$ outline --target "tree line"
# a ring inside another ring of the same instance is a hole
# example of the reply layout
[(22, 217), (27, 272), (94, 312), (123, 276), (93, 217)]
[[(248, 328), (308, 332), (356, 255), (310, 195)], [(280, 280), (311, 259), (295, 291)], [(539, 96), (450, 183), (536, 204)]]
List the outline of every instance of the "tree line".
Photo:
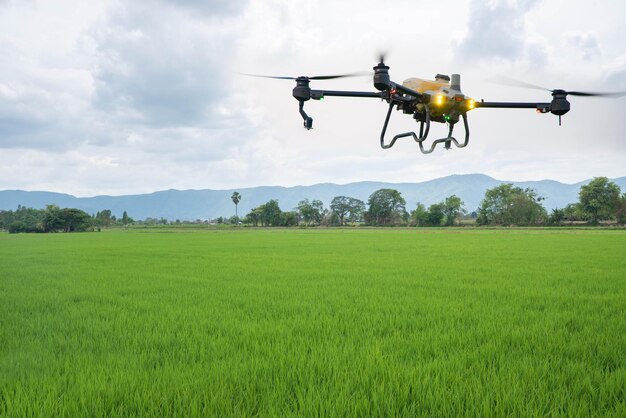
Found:
[(109, 227), (115, 225), (127, 225), (134, 222), (124, 210), (122, 218), (118, 219), (112, 214), (110, 210), (104, 210), (92, 216), (82, 210), (75, 208), (61, 208), (56, 205), (47, 205), (45, 209), (36, 209), (20, 206), (14, 211), (0, 210), (0, 228), (9, 231), (10, 233), (31, 232), (39, 233), (58, 232), (81, 232), (95, 230), (101, 227)]
[[(541, 203), (545, 199), (532, 188), (525, 189), (506, 183), (487, 190), (481, 203), (476, 211), (468, 213), (461, 198), (455, 195), (448, 196), (443, 200), (428, 207), (418, 202), (414, 210), (407, 211), (406, 202), (400, 192), (394, 189), (379, 189), (370, 195), (367, 203), (353, 197), (336, 196), (327, 209), (321, 201), (304, 199), (291, 211), (282, 211), (277, 200), (271, 200), (253, 209), (242, 219), (235, 217), (229, 220), (221, 219), (225, 223), (241, 223), (253, 226), (319, 226), (342, 226), (348, 224), (362, 224), (376, 226), (456, 226), (463, 220), (482, 226), (553, 226), (576, 222), (596, 225), (603, 221), (615, 222), (622, 225), (626, 223), (626, 194), (622, 194), (619, 186), (604, 177), (597, 177), (579, 189), (579, 201), (548, 212)], [(243, 198), (238, 192), (236, 205)]]
[[(622, 225), (626, 223), (626, 194), (622, 194), (619, 186), (604, 177), (598, 177), (580, 188), (578, 202), (548, 212), (541, 203), (544, 199), (532, 188), (525, 189), (506, 183), (487, 190), (481, 203), (476, 211), (468, 213), (460, 197), (452, 195), (428, 207), (418, 202), (414, 210), (407, 211), (405, 200), (399, 191), (387, 188), (374, 191), (366, 202), (347, 196), (335, 196), (327, 209), (321, 200), (304, 199), (291, 211), (282, 211), (278, 201), (273, 199), (253, 209), (241, 219), (238, 215), (237, 207), (243, 197), (236, 191), (231, 197), (236, 208), (235, 216), (228, 219), (219, 217), (216, 223), (271, 227), (364, 225), (379, 226), (408, 226), (433, 227), (458, 225), (461, 221), (482, 226), (553, 226), (576, 222), (596, 225), (603, 221), (614, 222)], [(0, 211), (0, 228), (13, 232), (70, 232), (95, 230), (101, 227), (124, 226), (134, 223), (147, 225), (168, 224), (168, 220), (150, 218), (136, 222), (124, 211), (123, 216), (118, 219), (107, 208), (91, 216), (82, 210), (73, 208), (60, 208), (55, 205), (49, 205), (41, 210), (18, 206), (16, 211)], [(195, 223), (205, 223), (198, 219)], [(178, 220), (172, 224), (182, 223)]]
[(573, 224), (575, 222), (596, 225), (603, 221), (614, 222), (621, 225), (626, 224), (626, 194), (622, 194), (619, 186), (605, 177), (597, 177), (586, 185), (581, 186), (579, 193), (579, 202), (569, 204), (563, 208), (555, 208), (549, 214), (540, 203), (543, 199), (532, 189), (522, 189), (511, 184), (503, 184), (495, 188), (487, 190), (485, 197), (478, 210), (476, 222), (479, 225), (560, 225), (567, 223)]
[(432, 205), (427, 209), (423, 204), (418, 203), (416, 209), (409, 212), (406, 208), (406, 201), (398, 190), (385, 188), (376, 191), (370, 195), (367, 203), (356, 198), (345, 196), (335, 196), (327, 209), (322, 201), (305, 199), (299, 202), (295, 209), (291, 211), (282, 211), (279, 206), (278, 201), (274, 199), (253, 209), (241, 220), (231, 218), (230, 223), (241, 223), (253, 226), (344, 226), (348, 224), (358, 224), (376, 226), (428, 226), (455, 225), (461, 217), (467, 213), (463, 207), (463, 201), (457, 196), (453, 195), (438, 203)]

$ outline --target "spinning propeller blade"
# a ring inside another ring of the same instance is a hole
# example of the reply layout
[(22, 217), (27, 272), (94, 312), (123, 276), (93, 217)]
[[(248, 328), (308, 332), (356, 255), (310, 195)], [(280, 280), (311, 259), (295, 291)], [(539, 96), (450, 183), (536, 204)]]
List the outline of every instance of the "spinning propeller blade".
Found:
[(586, 97), (621, 97), (626, 95), (626, 92), (592, 92), (570, 91), (555, 89), (550, 89), (525, 82), (501, 76), (490, 79), (490, 81), (496, 84), (506, 85), (515, 87), (532, 89), (548, 91), (553, 93), (558, 92), (564, 93), (566, 95)]
[(609, 92), (611, 93), (603, 92), (583, 92), (573, 91), (569, 91), (565, 93), (569, 94), (567, 95), (578, 96), (589, 97), (593, 96), (600, 97), (621, 97), (626, 95), (626, 92)]
[[(368, 72), (355, 72), (357, 73), (352, 73), (336, 75), (312, 76), (300, 76), (309, 80), (326, 80), (342, 78), (355, 77), (367, 75), (371, 74)], [(239, 74), (247, 76), (264, 78), (277, 79), (296, 80), (301, 77), (281, 76), (263, 75), (243, 73), (239, 73)]]

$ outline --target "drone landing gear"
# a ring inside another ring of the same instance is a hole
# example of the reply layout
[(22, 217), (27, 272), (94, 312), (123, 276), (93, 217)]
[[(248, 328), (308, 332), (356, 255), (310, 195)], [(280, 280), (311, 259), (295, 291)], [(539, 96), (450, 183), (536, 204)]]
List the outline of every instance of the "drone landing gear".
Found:
[(464, 112), (462, 115), (465, 131), (465, 138), (461, 144), (452, 135), (455, 124), (450, 122), (449, 127), (449, 131), (447, 137), (441, 138), (433, 141), (430, 147), (426, 149), (423, 144), (427, 137), (430, 129), (430, 114), (427, 107), (426, 109), (425, 120), (420, 122), (419, 136), (414, 132), (408, 132), (396, 135), (393, 138), (389, 144), (385, 144), (385, 136), (391, 113), (395, 104), (391, 102), (380, 137), (380, 144), (383, 149), (387, 149), (392, 147), (398, 139), (406, 137), (412, 137), (414, 141), (418, 143), (420, 150), (423, 154), (428, 154), (432, 153), (438, 144), (443, 143), (446, 149), (450, 149), (452, 144), (459, 148), (465, 147), (469, 142), (469, 128), (466, 114)]

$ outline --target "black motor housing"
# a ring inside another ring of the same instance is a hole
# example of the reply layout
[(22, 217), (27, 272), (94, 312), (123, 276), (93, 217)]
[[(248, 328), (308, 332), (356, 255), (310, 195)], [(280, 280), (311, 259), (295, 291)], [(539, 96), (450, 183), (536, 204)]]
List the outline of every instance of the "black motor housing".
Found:
[(309, 86), (310, 80), (306, 77), (299, 77), (295, 80), (297, 85), (294, 88), (292, 92), (293, 97), (300, 101), (308, 101), (311, 97), (311, 89)]
[(388, 71), (390, 67), (386, 66), (385, 64), (381, 62), (377, 66), (373, 67), (374, 73), (373, 81), (375, 88), (381, 91), (386, 91), (391, 89), (392, 87)]
[(570, 109), (570, 103), (566, 100), (567, 94), (564, 90), (554, 90), (552, 93), (553, 99), (551, 102), (550, 110), (552, 114), (560, 116), (566, 114)]

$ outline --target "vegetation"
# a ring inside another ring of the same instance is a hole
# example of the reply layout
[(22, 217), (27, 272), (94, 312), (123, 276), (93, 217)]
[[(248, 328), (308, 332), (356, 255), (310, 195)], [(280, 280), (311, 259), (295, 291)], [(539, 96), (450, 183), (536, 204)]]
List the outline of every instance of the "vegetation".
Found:
[(380, 226), (400, 224), (407, 218), (405, 209), (406, 201), (396, 189), (379, 189), (370, 195), (368, 202), (368, 210), (366, 214), (366, 219), (370, 224)]
[[(363, 224), (373, 226), (406, 226), (435, 227), (474, 224), (481, 226), (554, 226), (587, 222), (593, 225), (603, 222), (626, 224), (626, 194), (621, 194), (619, 186), (604, 177), (598, 177), (580, 188), (579, 201), (562, 208), (554, 208), (549, 215), (542, 205), (543, 198), (532, 189), (523, 189), (507, 183), (487, 190), (478, 210), (469, 214), (459, 196), (451, 195), (427, 208), (419, 202), (409, 216), (405, 208), (406, 201), (399, 191), (392, 189), (380, 189), (371, 194), (366, 205), (362, 200), (346, 196), (335, 196), (327, 209), (321, 200), (304, 199), (291, 211), (283, 211), (275, 198), (253, 209), (242, 219), (238, 216), (237, 207), (242, 195), (235, 191), (231, 197), (235, 206), (235, 216), (228, 218), (220, 217), (209, 221), (199, 219), (183, 223), (205, 224), (209, 223), (271, 227), (320, 226), (343, 226), (347, 224)], [(41, 232), (64, 231), (68, 232), (120, 225), (127, 226), (133, 224), (146, 226), (157, 225), (181, 224), (181, 220), (171, 221), (164, 219), (148, 218), (142, 221), (135, 221), (124, 211), (121, 219), (116, 219), (109, 209), (102, 210), (92, 217), (77, 209), (62, 209), (50, 204), (44, 211), (19, 206), (17, 211), (0, 211), (0, 228), (14, 232)]]
[(115, 216), (113, 216), (111, 210), (107, 209), (105, 209), (105, 210), (97, 212), (95, 216), (96, 221), (100, 226), (105, 227), (109, 227), (113, 225), (114, 224), (116, 220)]
[(601, 230), (470, 230), (399, 230), (373, 229), (188, 231), (167, 234), (158, 230), (119, 229), (98, 234), (0, 235), (0, 416), (586, 416), (626, 416), (626, 293), (626, 266), (624, 259), (626, 232)]
[(626, 224), (626, 193), (621, 196), (616, 208), (616, 219), (618, 223), (622, 225)]
[(442, 226), (440, 225), (450, 226), (454, 225), (461, 215), (466, 213), (461, 199), (455, 195), (452, 195), (441, 202), (431, 205), (427, 210), (424, 205), (418, 202), (416, 209), (411, 212), (411, 218), (414, 225), (419, 226)]
[(466, 212), (463, 208), (463, 202), (457, 195), (453, 195), (445, 199), (442, 210), (444, 215), (445, 226), (453, 226), (459, 216)]
[(281, 222), (282, 220), (281, 216), (282, 212), (280, 208), (277, 200), (271, 200), (266, 203), (254, 209), (244, 218), (244, 222), (257, 226), (282, 226)]
[(592, 224), (597, 224), (601, 220), (611, 219), (615, 216), (615, 212), (619, 204), (620, 198), (620, 188), (614, 183), (610, 181), (605, 177), (599, 177), (593, 179), (590, 183), (581, 187), (579, 194), (581, 208), (587, 216)]
[(305, 225), (309, 226), (314, 225), (320, 225), (324, 216), (324, 206), (322, 201), (318, 200), (314, 200), (311, 202), (307, 199), (303, 199), (305, 200), (299, 202), (297, 208), (297, 214), (299, 218), (303, 221)]
[(365, 211), (365, 203), (359, 199), (343, 196), (336, 196), (331, 202), (330, 207), (331, 211), (335, 214), (338, 219), (340, 227), (341, 226), (345, 225), (345, 221), (352, 222), (357, 222), (361, 220)]
[(478, 210), (477, 224), (482, 225), (536, 225), (543, 224), (547, 218), (547, 214), (540, 202), (542, 198), (538, 196), (534, 190), (529, 188), (525, 189), (520, 188), (507, 183), (487, 190), (484, 198)]
[(238, 214), (237, 207), (238, 209), (238, 204), (241, 200), (241, 196), (240, 193), (236, 192), (234, 192), (231, 197), (232, 200), (235, 205), (236, 209), (236, 211), (235, 215), (238, 219)]
[(18, 206), (17, 211), (0, 211), (0, 228), (4, 229), (12, 233), (25, 232), (44, 232), (43, 223), (45, 214), (45, 210), (40, 210)]
[(79, 232), (86, 231), (94, 227), (94, 223), (92, 217), (85, 212), (81, 210), (73, 208), (60, 208), (55, 205), (48, 205), (45, 210), (40, 210), (29, 208), (19, 206), (16, 211), (0, 211), (0, 227), (12, 233), (29, 232)]

